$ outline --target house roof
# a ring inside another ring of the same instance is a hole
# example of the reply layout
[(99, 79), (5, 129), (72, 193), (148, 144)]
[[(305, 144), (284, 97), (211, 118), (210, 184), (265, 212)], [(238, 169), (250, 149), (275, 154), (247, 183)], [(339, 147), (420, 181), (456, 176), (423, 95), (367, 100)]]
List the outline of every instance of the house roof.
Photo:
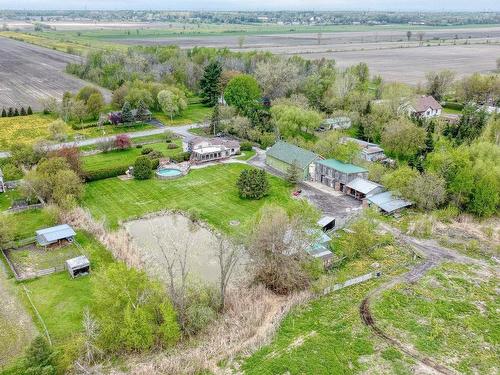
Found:
[(361, 140), (356, 138), (350, 137), (343, 137), (339, 140), (343, 143), (352, 142), (357, 143), (360, 147), (364, 148), (371, 147), (378, 147), (378, 145), (376, 144)]
[(71, 259), (66, 260), (66, 264), (70, 269), (74, 269), (86, 267), (90, 266), (90, 262), (87, 257), (82, 255)]
[(289, 143), (282, 141), (277, 141), (272, 147), (267, 150), (266, 155), (277, 159), (289, 164), (297, 163), (298, 166), (302, 169), (306, 168), (314, 161), (320, 157), (317, 154)]
[(382, 186), (378, 184), (369, 180), (361, 178), (360, 179), (359, 177), (354, 179), (346, 185), (348, 187), (354, 190), (366, 195), (373, 191), (374, 190), (381, 187)]
[(388, 213), (390, 213), (402, 208), (411, 206), (412, 202), (394, 197), (392, 192), (384, 192), (368, 197), (368, 201)]
[(377, 146), (370, 146), (363, 149), (362, 152), (366, 154), (373, 154), (383, 152), (385, 151), (381, 148)]
[(220, 138), (212, 138), (198, 137), (194, 137), (189, 140), (189, 142), (192, 146), (194, 148), (201, 143), (206, 142), (213, 146), (224, 146), (230, 148), (236, 148), (240, 146), (239, 142), (235, 140), (232, 140)]
[(360, 173), (367, 172), (367, 170), (361, 167), (351, 164), (341, 162), (335, 159), (328, 159), (324, 160), (320, 160), (316, 162), (325, 166), (347, 174), (356, 173)]
[(51, 242), (75, 236), (76, 234), (74, 230), (70, 226), (66, 224), (56, 226), (39, 230), (36, 231), (36, 236), (43, 238), (47, 242)]
[(412, 104), (416, 112), (424, 112), (429, 108), (434, 109), (432, 110), (442, 109), (442, 106), (431, 96), (420, 96), (413, 100)]

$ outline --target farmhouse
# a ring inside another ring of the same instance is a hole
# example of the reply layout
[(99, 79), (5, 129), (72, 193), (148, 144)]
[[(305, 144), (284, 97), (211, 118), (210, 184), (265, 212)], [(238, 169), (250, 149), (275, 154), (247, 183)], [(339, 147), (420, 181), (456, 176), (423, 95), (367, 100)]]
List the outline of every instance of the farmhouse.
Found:
[(82, 255), (71, 259), (66, 260), (66, 268), (73, 279), (74, 278), (78, 276), (87, 275), (90, 271), (90, 262), (87, 257)]
[(315, 181), (319, 182), (327, 186), (334, 188), (335, 190), (344, 192), (347, 184), (357, 178), (367, 179), (368, 175), (368, 171), (365, 169), (351, 164), (343, 163), (335, 159), (328, 159), (324, 160), (317, 160), (315, 163)]
[(370, 206), (374, 206), (384, 213), (388, 214), (392, 214), (400, 212), (403, 209), (412, 205), (412, 202), (395, 197), (391, 192), (383, 192), (375, 195), (373, 195), (367, 198), (367, 204)]
[(201, 163), (225, 159), (240, 153), (240, 145), (238, 141), (217, 138), (211, 139), (199, 137), (195, 137), (188, 141), (187, 149), (191, 154), (191, 161), (195, 163)]
[(341, 140), (342, 143), (353, 142), (357, 144), (361, 149), (360, 155), (359, 155), (361, 159), (371, 162), (378, 161), (386, 159), (386, 154), (385, 156), (384, 151), (379, 145), (354, 138), (350, 137), (342, 137)]
[(346, 184), (343, 192), (359, 200), (363, 200), (367, 197), (380, 193), (384, 191), (384, 187), (376, 183), (363, 178), (358, 177)]
[(289, 168), (294, 165), (300, 169), (302, 180), (306, 180), (313, 176), (314, 176), (314, 162), (319, 159), (318, 155), (310, 151), (283, 141), (279, 141), (266, 151), (266, 164), (280, 172), (286, 173)]
[(420, 96), (410, 101), (403, 104), (401, 109), (409, 115), (421, 118), (431, 118), (436, 117), (441, 115), (442, 110), (442, 106), (431, 96)]
[(5, 192), (6, 189), (5, 188), (3, 173), (1, 169), (0, 170), (0, 193)]
[(347, 129), (351, 127), (352, 123), (351, 119), (349, 117), (341, 116), (337, 117), (325, 119), (318, 129), (319, 131), (334, 130), (338, 130)]
[(56, 226), (39, 230), (36, 231), (36, 240), (39, 245), (44, 247), (64, 241), (73, 242), (76, 235), (75, 231), (67, 224), (66, 224)]

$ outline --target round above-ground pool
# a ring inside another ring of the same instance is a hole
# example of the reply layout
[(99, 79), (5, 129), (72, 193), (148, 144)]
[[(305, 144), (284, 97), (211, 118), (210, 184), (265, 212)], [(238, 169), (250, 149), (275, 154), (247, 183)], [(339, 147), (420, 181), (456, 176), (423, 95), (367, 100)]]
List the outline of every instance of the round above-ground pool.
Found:
[(182, 174), (181, 170), (174, 168), (162, 168), (157, 170), (156, 175), (161, 179), (173, 179), (182, 176)]

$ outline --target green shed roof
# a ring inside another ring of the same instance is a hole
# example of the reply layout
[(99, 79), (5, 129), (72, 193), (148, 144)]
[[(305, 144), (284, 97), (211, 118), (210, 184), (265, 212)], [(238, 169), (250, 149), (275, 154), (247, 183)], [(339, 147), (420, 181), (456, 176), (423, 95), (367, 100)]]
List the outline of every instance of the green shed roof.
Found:
[(289, 143), (282, 141), (278, 141), (267, 151), (266, 155), (282, 161), (288, 164), (293, 164), (295, 161), (299, 167), (303, 169), (316, 160), (319, 156), (314, 153)]
[(367, 170), (361, 167), (351, 164), (341, 162), (335, 159), (327, 159), (325, 160), (319, 160), (318, 163), (323, 165), (341, 172), (344, 173), (350, 174), (351, 173), (360, 173), (367, 172)]

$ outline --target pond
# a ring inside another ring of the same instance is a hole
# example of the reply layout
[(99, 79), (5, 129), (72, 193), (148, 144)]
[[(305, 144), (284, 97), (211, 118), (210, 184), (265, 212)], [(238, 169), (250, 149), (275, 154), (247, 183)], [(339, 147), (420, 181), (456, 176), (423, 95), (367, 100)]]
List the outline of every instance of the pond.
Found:
[[(175, 263), (175, 269), (178, 273), (180, 261), (185, 257), (187, 268), (189, 272), (189, 278), (206, 283), (218, 283), (220, 272), (218, 258), (219, 240), (215, 234), (203, 226), (192, 222), (190, 219), (180, 214), (168, 213), (164, 215), (125, 222), (124, 226), (138, 250), (145, 264), (148, 273), (158, 277), (165, 282), (169, 282), (168, 269), (169, 262)], [(245, 276), (243, 256), (234, 273), (240, 280)], [(237, 281), (235, 276), (233, 281)]]

